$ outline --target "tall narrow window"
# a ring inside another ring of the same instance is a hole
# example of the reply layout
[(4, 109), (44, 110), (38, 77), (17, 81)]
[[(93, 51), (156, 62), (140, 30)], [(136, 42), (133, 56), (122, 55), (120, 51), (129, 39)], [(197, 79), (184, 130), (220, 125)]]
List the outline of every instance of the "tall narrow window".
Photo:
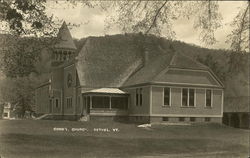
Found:
[(136, 97), (135, 95), (136, 99), (136, 106), (142, 106), (142, 88), (137, 88), (136, 91)]
[(207, 89), (206, 92), (206, 107), (211, 107), (212, 105), (212, 100), (211, 102), (212, 95), (212, 91)]
[(164, 88), (164, 105), (166, 106), (170, 106), (170, 88), (166, 88), (168, 87)]
[(55, 100), (55, 107), (58, 108), (59, 106), (59, 99), (57, 97)]
[(140, 106), (142, 106), (142, 88), (140, 88)]
[(189, 106), (192, 106), (193, 108), (194, 104), (194, 89), (189, 89)]
[(182, 90), (182, 106), (188, 106), (188, 89), (184, 88)]
[(71, 108), (72, 106), (72, 98), (70, 97), (71, 98), (67, 98), (67, 108)]

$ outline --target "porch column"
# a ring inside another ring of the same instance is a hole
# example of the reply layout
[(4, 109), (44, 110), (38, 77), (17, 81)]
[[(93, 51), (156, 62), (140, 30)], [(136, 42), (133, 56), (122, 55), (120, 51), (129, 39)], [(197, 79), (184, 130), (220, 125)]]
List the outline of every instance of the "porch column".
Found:
[(111, 96), (109, 96), (109, 109), (111, 109)]

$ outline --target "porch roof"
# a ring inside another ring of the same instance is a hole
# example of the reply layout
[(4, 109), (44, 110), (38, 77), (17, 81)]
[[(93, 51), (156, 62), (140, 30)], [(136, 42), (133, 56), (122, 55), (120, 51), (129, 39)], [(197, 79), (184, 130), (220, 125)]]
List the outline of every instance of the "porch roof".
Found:
[(85, 91), (83, 92), (82, 90), (82, 93), (98, 93), (113, 94), (127, 94), (127, 93), (117, 88), (100, 88), (98, 89), (94, 89), (89, 91)]

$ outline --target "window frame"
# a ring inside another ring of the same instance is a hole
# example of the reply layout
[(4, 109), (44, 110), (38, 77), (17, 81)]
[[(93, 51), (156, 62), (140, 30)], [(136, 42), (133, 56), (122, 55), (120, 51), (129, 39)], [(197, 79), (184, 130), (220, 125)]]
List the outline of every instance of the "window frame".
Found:
[[(163, 87), (163, 105), (161, 106), (166, 107), (170, 107), (171, 105), (171, 87)], [(169, 105), (165, 105), (165, 89), (168, 88), (169, 90)]]
[[(55, 103), (55, 108), (59, 108), (60, 107), (59, 98), (58, 97), (57, 98), (55, 98), (55, 102), (54, 103)], [(56, 104), (56, 101), (58, 104)], [(58, 101), (58, 102), (57, 102)]]
[[(191, 88), (187, 87), (189, 88), (181, 88), (181, 107), (188, 108), (192, 108), (196, 107), (196, 88)], [(194, 105), (192, 106), (189, 105), (190, 99), (190, 89), (193, 89), (194, 91)], [(183, 106), (183, 89), (187, 89), (187, 105), (185, 106)]]
[[(205, 89), (205, 108), (212, 108), (213, 106), (213, 89)], [(210, 90), (211, 91), (210, 95), (211, 93), (210, 99), (211, 97), (210, 101), (211, 99), (211, 105), (209, 106), (207, 106), (207, 90)]]
[[(3, 117), (9, 117), (9, 113), (7, 112), (3, 112)], [(6, 114), (6, 115), (5, 116), (5, 114)]]
[[(73, 102), (72, 97), (66, 97), (66, 107), (68, 108), (72, 108), (73, 106)], [(69, 103), (70, 103), (70, 104), (69, 105)]]
[(196, 117), (190, 117), (189, 120), (191, 122), (196, 122)]
[[(189, 101), (189, 95), (188, 88), (181, 88), (181, 107), (188, 107)], [(183, 103), (183, 90), (186, 89), (187, 89), (187, 105), (184, 106)]]
[(143, 88), (136, 88), (135, 91), (135, 105), (138, 106), (142, 106), (143, 97), (142, 93), (143, 95)]
[(162, 121), (168, 122), (169, 121), (169, 117), (162, 117)]
[(185, 120), (185, 117), (179, 117), (178, 120), (180, 122), (185, 122), (186, 118)]

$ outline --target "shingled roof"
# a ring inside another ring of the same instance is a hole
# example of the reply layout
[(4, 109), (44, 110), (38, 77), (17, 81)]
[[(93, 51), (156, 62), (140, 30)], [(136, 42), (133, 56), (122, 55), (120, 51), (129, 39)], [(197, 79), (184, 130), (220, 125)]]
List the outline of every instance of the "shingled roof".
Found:
[[(125, 81), (136, 71), (142, 67), (143, 63), (143, 53), (142, 49), (146, 43), (141, 42), (138, 34), (129, 34), (127, 35), (117, 35), (101, 37), (89, 37), (79, 53), (78, 58), (77, 56), (78, 61), (76, 65), (81, 85), (83, 86), (96, 87), (118, 87), (122, 86)], [(149, 52), (149, 59), (151, 60), (158, 56), (161, 51), (159, 47), (149, 40), (151, 43), (147, 44)], [(150, 39), (150, 37), (144, 37)]]
[[(159, 45), (155, 44), (150, 36), (144, 36), (144, 40), (137, 34), (133, 34), (129, 35), (119, 35), (100, 37), (89, 37), (79, 53), (76, 66), (81, 86), (92, 87), (124, 87), (137, 84), (148, 83), (158, 76), (157, 75), (168, 67), (176, 67), (188, 69), (200, 69), (210, 71), (208, 67), (180, 53), (179, 53), (164, 49)], [(143, 48), (147, 47), (147, 63), (145, 63), (145, 54)]]
[[(158, 81), (162, 79), (160, 78), (166, 78), (165, 74), (170, 74), (171, 76), (172, 71), (167, 71), (171, 68), (187, 69), (198, 70), (205, 70), (209, 72), (210, 72), (210, 69), (206, 66), (186, 56), (181, 53), (174, 51), (163, 51), (158, 56), (158, 57), (153, 60), (147, 65), (142, 68), (128, 79), (123, 85), (123, 86), (127, 86), (146, 83), (151, 83), (160, 82)], [(179, 78), (172, 82), (176, 82), (185, 83), (185, 82), (192, 83), (189, 78)], [(219, 87), (223, 86), (221, 82), (219, 86), (215, 83), (214, 85), (210, 85), (213, 86)], [(194, 83), (199, 82), (197, 80), (201, 79), (202, 80), (204, 78), (199, 78), (197, 77), (196, 81), (194, 79)], [(206, 76), (205, 72), (199, 72), (204, 74)], [(171, 79), (167, 82), (171, 82)]]
[(60, 29), (59, 30), (57, 37), (58, 41), (57, 40), (57, 44), (55, 44), (55, 48), (66, 49), (71, 49), (75, 50), (77, 49), (74, 43), (71, 35), (66, 23), (64, 21)]

